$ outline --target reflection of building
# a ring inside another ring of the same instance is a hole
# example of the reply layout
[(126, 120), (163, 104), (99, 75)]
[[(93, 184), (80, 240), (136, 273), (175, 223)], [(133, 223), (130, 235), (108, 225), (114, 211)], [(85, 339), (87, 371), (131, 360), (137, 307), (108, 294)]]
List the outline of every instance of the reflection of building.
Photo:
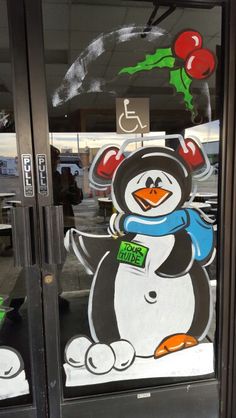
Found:
[(90, 149), (88, 147), (80, 149), (80, 154), (79, 154), (80, 156), (83, 168), (89, 167), (91, 162), (90, 159)]
[(16, 176), (18, 175), (17, 170), (17, 165), (16, 158), (12, 157), (8, 157), (0, 156), (0, 175), (7, 175)]
[(84, 168), (88, 166), (88, 168), (91, 164), (93, 160), (100, 148), (101, 147), (94, 147), (96, 148), (86, 146), (85, 148), (80, 148), (79, 150), (79, 154), (82, 164), (82, 165)]
[(90, 194), (89, 177), (88, 179), (90, 163), (89, 152), (89, 148), (87, 147), (85, 148), (80, 150), (80, 156), (82, 164), (83, 170), (82, 188), (85, 195), (89, 195)]
[(219, 141), (215, 140), (217, 141), (214, 141), (204, 142), (203, 145), (206, 152), (211, 163), (212, 164), (214, 164), (218, 162), (219, 160)]
[(63, 147), (61, 150), (61, 153), (64, 154), (71, 154), (72, 152), (72, 148)]

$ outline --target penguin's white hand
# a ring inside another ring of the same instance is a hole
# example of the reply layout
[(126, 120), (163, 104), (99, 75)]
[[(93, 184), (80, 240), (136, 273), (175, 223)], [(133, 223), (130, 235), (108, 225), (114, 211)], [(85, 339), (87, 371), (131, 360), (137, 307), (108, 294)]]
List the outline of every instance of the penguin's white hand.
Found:
[(85, 336), (78, 335), (80, 336), (76, 336), (69, 340), (66, 346), (65, 351), (65, 355), (64, 357), (66, 362), (71, 366), (75, 368), (79, 368), (84, 366), (85, 365), (85, 361), (86, 353), (92, 344), (91, 340)]
[(91, 373), (98, 374), (105, 374), (110, 372), (113, 368), (120, 371), (129, 368), (132, 364), (135, 358), (135, 351), (133, 346), (128, 341), (124, 340), (120, 340), (115, 342), (114, 342), (109, 345), (100, 343), (93, 344), (88, 350), (86, 354), (86, 367)]
[(90, 347), (86, 354), (86, 367), (91, 373), (98, 374), (105, 374), (109, 372), (113, 367), (115, 363), (115, 356), (114, 352), (110, 346), (105, 344), (97, 343)]
[(109, 223), (108, 232), (112, 237), (117, 238), (124, 235), (124, 232), (120, 230), (120, 226), (119, 228), (120, 222), (121, 220), (124, 215), (123, 213), (119, 213), (119, 214), (114, 213), (111, 217)]
[(134, 361), (135, 359), (135, 350), (131, 343), (128, 341), (124, 340), (120, 340), (110, 344), (111, 347), (114, 352), (115, 356), (115, 361), (114, 368), (117, 370), (124, 370), (130, 367)]

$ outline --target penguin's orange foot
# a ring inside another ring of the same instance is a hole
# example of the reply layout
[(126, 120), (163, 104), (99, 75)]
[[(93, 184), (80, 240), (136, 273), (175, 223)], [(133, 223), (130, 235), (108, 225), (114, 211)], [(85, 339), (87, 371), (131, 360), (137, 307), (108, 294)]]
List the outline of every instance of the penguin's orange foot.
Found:
[(171, 353), (179, 351), (186, 348), (189, 348), (198, 344), (198, 340), (194, 337), (191, 336), (187, 334), (175, 334), (164, 339), (156, 349), (154, 353), (154, 358), (156, 359)]

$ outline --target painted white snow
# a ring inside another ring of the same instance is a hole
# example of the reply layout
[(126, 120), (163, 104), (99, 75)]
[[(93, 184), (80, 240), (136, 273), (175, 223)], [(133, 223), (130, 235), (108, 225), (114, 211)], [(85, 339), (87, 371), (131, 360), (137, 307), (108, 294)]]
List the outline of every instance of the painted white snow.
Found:
[(71, 367), (68, 363), (64, 364), (64, 368), (66, 375), (66, 387), (89, 385), (104, 383), (112, 381), (120, 381), (151, 378), (172, 377), (195, 377), (209, 374), (214, 372), (214, 358), (213, 343), (202, 343), (197, 346), (187, 349), (168, 355), (156, 360), (152, 358), (146, 359), (140, 358), (136, 358), (134, 362), (127, 370), (121, 371), (117, 371), (113, 369), (108, 373), (104, 375), (95, 375), (89, 372), (85, 367), (77, 368)]
[[(114, 42), (118, 44), (134, 39), (139, 39), (145, 28), (144, 26), (137, 26), (131, 25), (131, 26), (119, 28), (114, 31), (106, 33), (102, 33), (89, 44), (81, 53), (71, 66), (65, 75), (61, 85), (57, 88), (52, 97), (52, 103), (54, 107), (56, 107), (66, 102), (76, 96), (86, 92), (102, 92), (103, 88), (106, 84), (106, 79), (101, 80), (95, 79), (92, 80), (88, 89), (82, 85), (89, 73), (90, 65), (94, 64), (95, 60), (105, 52), (110, 44)], [(163, 36), (166, 32), (154, 26), (151, 31), (146, 34), (146, 41), (151, 42), (156, 41), (159, 37)], [(114, 93), (112, 90), (110, 93)]]
[(21, 396), (27, 394), (29, 394), (29, 385), (27, 379), (26, 381), (25, 371), (22, 371), (21, 373), (14, 378), (6, 379), (4, 379), (0, 378), (0, 400), (16, 397)]

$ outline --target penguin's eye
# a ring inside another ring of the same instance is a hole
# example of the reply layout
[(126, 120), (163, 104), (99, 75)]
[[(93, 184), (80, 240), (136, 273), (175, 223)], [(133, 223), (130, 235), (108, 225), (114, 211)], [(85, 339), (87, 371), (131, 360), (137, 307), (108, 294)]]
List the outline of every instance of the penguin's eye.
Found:
[(155, 182), (155, 187), (160, 187), (160, 184), (162, 181), (160, 177), (157, 177), (157, 178)]
[(154, 188), (154, 182), (152, 178), (150, 177), (148, 177), (145, 184), (147, 188), (150, 188), (152, 185)]

